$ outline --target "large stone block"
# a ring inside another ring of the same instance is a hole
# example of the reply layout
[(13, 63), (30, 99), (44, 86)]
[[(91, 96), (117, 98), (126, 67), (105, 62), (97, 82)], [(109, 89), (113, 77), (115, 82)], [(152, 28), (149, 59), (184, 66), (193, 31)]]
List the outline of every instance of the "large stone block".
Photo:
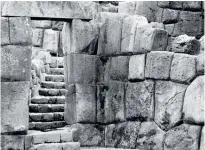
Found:
[(32, 42), (33, 46), (41, 47), (43, 42), (43, 38), (44, 30), (42, 29), (33, 29), (33, 37)]
[(105, 123), (120, 122), (125, 121), (125, 97), (124, 99), (125, 91), (125, 85), (123, 82), (115, 81), (110, 81), (108, 84), (108, 86), (98, 86), (98, 90), (97, 109), (97, 121), (101, 123)]
[(9, 18), (5, 17), (1, 17), (1, 45), (3, 45), (10, 44), (10, 40), (9, 37), (10, 39), (9, 35), (10, 37), (9, 33), (10, 29), (9, 24)]
[(46, 29), (44, 32), (43, 46), (43, 50), (44, 49), (53, 53), (57, 53), (59, 48), (59, 31), (55, 31), (51, 29)]
[(31, 20), (31, 25), (35, 28), (42, 28), (46, 29), (51, 28), (51, 21), (49, 20)]
[(184, 95), (187, 85), (180, 84), (169, 81), (156, 81), (155, 90), (155, 121), (161, 129), (165, 130), (169, 130), (171, 128), (175, 126), (180, 122), (182, 121), (182, 110)]
[(123, 122), (125, 123), (113, 124), (107, 125), (105, 129), (105, 146), (109, 147), (126, 148), (135, 148), (136, 142), (137, 136), (138, 138), (138, 134), (140, 127), (140, 122)]
[(1, 149), (4, 150), (24, 150), (24, 142), (25, 136), (23, 135), (1, 135)]
[(164, 136), (165, 132), (158, 127), (154, 122), (145, 122), (141, 123), (141, 128), (140, 128), (136, 144), (136, 148), (138, 149), (149, 150), (147, 149), (158, 150), (163, 150), (163, 144)]
[(65, 108), (65, 113), (64, 117), (67, 124), (71, 124), (79, 122), (86, 123), (95, 123), (96, 121), (96, 86), (83, 85), (77, 84), (73, 84), (68, 86), (68, 91), (66, 95)]
[(204, 52), (203, 52), (197, 56), (196, 57), (196, 65), (197, 75), (205, 74), (204, 73), (204, 68), (205, 70), (204, 66), (205, 62)]
[(194, 38), (196, 37), (190, 37), (186, 35), (181, 35), (177, 37), (176, 37), (172, 43), (172, 51), (174, 52), (181, 53), (185, 53), (193, 55), (198, 54), (200, 51), (200, 45), (199, 41)]
[(138, 27), (140, 27), (144, 25), (147, 25), (148, 23), (147, 19), (146, 18), (142, 16), (134, 15), (135, 16), (130, 16), (123, 19), (122, 32), (121, 50), (121, 52), (133, 52), (134, 41), (135, 33)]
[(203, 16), (201, 12), (195, 12), (185, 11), (181, 11), (180, 16), (179, 22), (175, 24), (175, 28), (173, 34), (173, 36), (177, 36), (179, 35), (186, 34), (190, 36), (202, 36), (204, 31), (204, 21)]
[(150, 27), (153, 25), (146, 25), (148, 26), (144, 26), (137, 29), (136, 32), (134, 46), (134, 52), (143, 53), (151, 51), (166, 51), (167, 44), (168, 34), (166, 30), (163, 30), (158, 28)]
[(76, 19), (72, 20), (72, 23), (69, 22), (64, 25), (63, 34), (62, 32), (63, 45), (63, 49), (65, 56), (66, 54), (75, 53), (81, 53), (96, 54), (97, 52), (97, 48), (98, 32), (98, 28), (96, 23), (92, 21), (83, 21), (79, 19)]
[(76, 141), (80, 142), (80, 145), (83, 146), (104, 146), (105, 139), (104, 138), (104, 126), (100, 125), (90, 124), (77, 124), (70, 126), (76, 130), (73, 134), (73, 139), (76, 143)]
[(28, 107), (30, 83), (28, 82), (2, 82), (1, 85), (1, 93), (2, 97), (1, 102), (1, 133), (16, 133), (20, 132), (25, 134), (26, 133), (28, 129), (28, 125), (29, 119), (28, 120), (29, 114), (28, 115), (29, 112)]
[(98, 56), (93, 55), (79, 54), (71, 54), (64, 56), (64, 60), (66, 73), (65, 77), (67, 85), (75, 83), (84, 84), (95, 84), (97, 75), (96, 68), (97, 68), (99, 59)]
[(129, 74), (128, 79), (131, 80), (143, 80), (145, 77), (145, 72), (144, 74), (145, 68), (145, 54), (140, 54), (142, 55), (134, 55), (130, 57), (129, 64)]
[(183, 3), (183, 9), (186, 10), (193, 11), (200, 10), (202, 7), (202, 2), (200, 1), (186, 1), (184, 2)]
[(122, 2), (119, 2), (118, 7), (118, 13), (122, 13), (130, 15), (134, 15), (135, 13), (135, 8), (136, 2), (132, 1), (134, 2), (128, 1), (130, 2), (124, 2), (126, 1)]
[(189, 85), (186, 91), (184, 99), (183, 111), (184, 115), (184, 120), (187, 122), (195, 123), (199, 124), (203, 124), (204, 122), (204, 104), (205, 100), (204, 93), (204, 76), (199, 76)]
[(45, 1), (41, 1), (35, 2), (37, 1), (19, 2), (14, 2), (10, 1), (12, 2), (5, 2), (5, 3), (2, 8), (2, 16), (25, 16), (32, 17), (51, 18), (63, 18), (72, 19), (76, 18), (83, 19), (92, 19), (94, 15), (98, 12), (99, 6), (99, 4), (92, 2), (88, 2), (60, 1), (53, 2)]
[(9, 28), (10, 39), (10, 43), (12, 44), (27, 45), (31, 45), (32, 43), (32, 29), (30, 25), (29, 24), (30, 20), (28, 18), (24, 17), (11, 17), (9, 18), (9, 22), (10, 30)]
[(154, 82), (150, 80), (145, 80), (147, 81), (132, 83), (128, 83), (128, 86), (126, 92), (126, 118), (129, 120), (143, 120), (141, 121), (148, 120), (153, 120), (154, 114)]
[(201, 132), (201, 136), (200, 140), (201, 138), (200, 143), (200, 150), (204, 150), (205, 146), (204, 139), (205, 130), (204, 125)]
[(181, 125), (176, 127), (168, 131), (165, 136), (164, 145), (164, 150), (198, 150), (199, 148), (198, 144), (199, 142), (199, 137), (201, 129), (201, 127), (199, 126), (193, 125), (183, 124)]
[(29, 81), (30, 79), (31, 61), (31, 47), (25, 46), (9, 45), (7, 46), (3, 46), (1, 49), (1, 81)]
[(168, 79), (169, 77), (170, 71), (170, 67), (173, 56), (174, 53), (170, 52), (151, 52), (147, 54), (146, 62), (145, 75), (146, 78), (163, 79)]
[(196, 60), (195, 56), (193, 56), (186, 54), (179, 54), (175, 53), (172, 61), (170, 75), (171, 80), (181, 82), (189, 83), (195, 77), (196, 73)]
[(179, 18), (179, 11), (177, 10), (168, 9), (164, 9), (162, 17), (162, 22), (165, 24), (175, 23), (178, 22)]

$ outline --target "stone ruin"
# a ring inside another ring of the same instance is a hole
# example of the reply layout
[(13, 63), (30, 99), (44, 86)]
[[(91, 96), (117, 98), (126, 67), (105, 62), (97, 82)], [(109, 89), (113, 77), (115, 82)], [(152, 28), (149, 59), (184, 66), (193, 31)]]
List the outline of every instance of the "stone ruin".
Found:
[(148, 2), (144, 1), (132, 2), (73, 2), (69, 1), (43, 2), (1, 2), (1, 113), (1, 150), (53, 150), (106, 149), (171, 150), (204, 150), (204, 12), (204, 2), (196, 1), (170, 1)]

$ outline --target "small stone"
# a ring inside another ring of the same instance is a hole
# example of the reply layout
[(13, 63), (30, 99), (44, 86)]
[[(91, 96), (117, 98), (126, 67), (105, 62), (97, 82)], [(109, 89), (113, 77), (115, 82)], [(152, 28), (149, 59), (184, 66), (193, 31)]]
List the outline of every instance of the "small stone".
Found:
[(127, 119), (134, 120), (143, 120), (141, 121), (148, 120), (152, 120), (154, 116), (154, 82), (150, 80), (146, 80), (142, 82), (130, 83), (128, 83), (128, 85), (126, 93), (126, 115)]
[(24, 142), (25, 136), (23, 135), (1, 135), (1, 148), (4, 150), (23, 150), (24, 148)]
[(161, 129), (165, 130), (169, 130), (171, 128), (175, 126), (181, 121), (182, 121), (182, 110), (184, 94), (187, 87), (187, 85), (176, 83), (169, 81), (157, 81), (155, 87), (155, 121)]
[(57, 53), (59, 48), (59, 31), (55, 31), (51, 29), (46, 29), (44, 32), (43, 48), (44, 49), (53, 53)]
[(31, 23), (32, 21), (32, 26), (36, 28), (42, 28), (46, 29), (51, 28), (51, 21), (49, 20), (32, 20)]
[(205, 100), (204, 93), (204, 76), (199, 76), (189, 85), (186, 91), (184, 99), (183, 111), (184, 115), (184, 120), (189, 123), (203, 124), (204, 122), (204, 98)]
[(190, 55), (186, 54), (179, 54), (175, 53), (172, 61), (170, 75), (171, 80), (180, 82), (189, 83), (190, 83), (195, 76), (196, 74), (196, 60), (195, 56)]
[(1, 45), (3, 45), (10, 44), (9, 35), (10, 37), (9, 33), (9, 29), (10, 31), (9, 27), (10, 29), (9, 24), (9, 18), (7, 17), (1, 17)]
[(62, 31), (64, 23), (63, 21), (52, 21), (52, 29), (55, 30)]
[(170, 9), (182, 9), (183, 3), (183, 1), (170, 1), (169, 4)]
[(145, 72), (144, 74), (145, 68), (145, 54), (140, 54), (142, 55), (134, 55), (130, 57), (129, 64), (129, 74), (128, 79), (131, 80), (144, 80), (145, 76)]
[(151, 52), (147, 54), (146, 63), (145, 72), (145, 76), (146, 78), (161, 79), (168, 79), (169, 77), (170, 71), (170, 67), (173, 56), (173, 53), (171, 52)]
[(163, 150), (163, 143), (165, 132), (158, 127), (155, 123), (156, 122), (142, 122), (141, 124), (141, 128), (140, 128), (136, 144), (136, 148), (138, 149), (149, 150), (147, 149), (158, 150)]
[(200, 45), (199, 41), (194, 38), (196, 37), (190, 37), (186, 35), (181, 35), (177, 37), (176, 37), (172, 43), (172, 50), (173, 52), (184, 53), (190, 54), (192, 55), (199, 54), (200, 50)]
[(167, 31), (169, 36), (171, 36), (173, 34), (174, 28), (174, 24), (166, 24), (165, 27), (166, 32)]
[(195, 10), (193, 11), (200, 10), (201, 10), (202, 2), (200, 1), (186, 1), (184, 2), (183, 3), (183, 9), (186, 10), (192, 11)]
[(204, 68), (205, 70), (204, 66), (205, 62), (204, 52), (196, 56), (196, 65), (197, 75), (203, 75), (204, 73)]
[(42, 29), (33, 29), (33, 37), (32, 42), (33, 46), (36, 46), (39, 47), (37, 46), (41, 47), (43, 42), (43, 36), (44, 30)]
[(164, 9), (162, 17), (162, 22), (165, 24), (175, 23), (178, 22), (179, 18), (179, 11), (177, 10), (168, 9)]
[(164, 145), (164, 150), (186, 150), (184, 149), (189, 150), (198, 150), (199, 137), (201, 129), (201, 127), (199, 126), (193, 125), (183, 124), (181, 125), (176, 127), (168, 131), (165, 136)]

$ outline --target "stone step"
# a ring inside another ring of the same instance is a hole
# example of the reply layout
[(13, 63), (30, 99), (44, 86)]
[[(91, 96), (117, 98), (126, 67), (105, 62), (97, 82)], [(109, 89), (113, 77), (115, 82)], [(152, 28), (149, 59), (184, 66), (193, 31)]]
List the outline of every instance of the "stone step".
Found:
[(35, 145), (31, 148), (28, 150), (80, 150), (80, 143), (76, 142), (67, 142), (65, 143), (51, 143), (41, 144)]
[(64, 62), (63, 57), (51, 57), (51, 63), (49, 64), (50, 68), (63, 68), (64, 66)]
[(64, 104), (29, 104), (29, 112), (32, 113), (42, 113), (57, 112), (64, 112)]
[(39, 89), (39, 95), (44, 96), (64, 96), (66, 93), (66, 89)]
[[(120, 148), (104, 147), (81, 147), (80, 150), (134, 150), (132, 149)], [(133, 149), (135, 150), (140, 150), (138, 149)]]
[(44, 131), (52, 129), (64, 127), (66, 124), (66, 122), (64, 121), (55, 121), (51, 122), (29, 122), (29, 130), (39, 130)]
[(31, 103), (34, 104), (65, 104), (65, 96), (50, 96), (44, 97), (40, 96), (42, 97), (35, 97), (31, 98)]
[(51, 81), (47, 82), (49, 81), (43, 81), (45, 82), (41, 82), (41, 87), (43, 88), (54, 89), (52, 88), (57, 89), (65, 89), (65, 83), (63, 82), (49, 82)]
[(64, 75), (64, 68), (50, 68), (50, 74), (55, 75)]
[(64, 121), (64, 112), (56, 112), (52, 113), (29, 113), (29, 121), (32, 122), (44, 122), (59, 121)]
[(45, 75), (45, 81), (59, 82), (64, 82), (64, 75)]

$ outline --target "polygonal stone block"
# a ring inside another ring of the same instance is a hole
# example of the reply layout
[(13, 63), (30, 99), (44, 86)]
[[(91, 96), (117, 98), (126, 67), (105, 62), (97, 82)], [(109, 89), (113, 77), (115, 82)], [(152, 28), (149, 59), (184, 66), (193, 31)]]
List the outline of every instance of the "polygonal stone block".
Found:
[(43, 42), (43, 36), (44, 30), (42, 29), (33, 29), (33, 37), (32, 42), (33, 46), (41, 47)]
[(181, 121), (182, 121), (182, 110), (184, 94), (187, 87), (187, 85), (176, 83), (169, 81), (156, 81), (155, 90), (155, 121), (161, 129), (165, 130), (169, 130), (171, 128), (175, 126)]
[(136, 2), (132, 2), (130, 1), (128, 2), (119, 2), (118, 7), (118, 13), (121, 13), (130, 15), (134, 15), (135, 13), (135, 8)]
[(96, 121), (96, 96), (95, 98), (96, 92), (96, 86), (83, 85), (77, 84), (73, 84), (68, 86), (68, 91), (66, 95), (65, 110), (65, 115), (64, 117), (67, 124), (71, 124), (80, 122), (83, 123), (95, 123)]
[(170, 75), (171, 80), (180, 82), (189, 83), (195, 77), (196, 73), (196, 60), (195, 56), (193, 56), (185, 54), (179, 54), (175, 53), (172, 61)]
[(130, 57), (129, 64), (129, 74), (128, 79), (131, 80), (143, 80), (145, 77), (145, 72), (144, 74), (145, 68), (145, 54), (140, 54), (142, 55), (134, 55)]
[(9, 27), (10, 29), (9, 24), (9, 18), (7, 17), (1, 17), (1, 45), (11, 44), (10, 43), (9, 35), (10, 37), (9, 32), (10, 31)]
[(7, 45), (9, 46), (3, 46), (1, 50), (1, 81), (30, 81), (31, 60), (31, 47), (25, 46), (11, 45)]
[[(173, 34), (174, 28), (174, 24), (166, 24), (164, 25), (165, 27), (166, 32), (167, 31), (169, 36), (171, 36)], [(169, 41), (168, 44), (169, 46)]]
[(161, 79), (168, 79), (169, 77), (170, 71), (170, 67), (173, 56), (174, 53), (170, 52), (151, 52), (147, 54), (146, 61), (145, 76), (146, 78)]
[(189, 150), (198, 150), (199, 148), (198, 144), (199, 140), (200, 130), (201, 132), (201, 127), (199, 126), (193, 125), (183, 124), (181, 125), (176, 127), (168, 131), (165, 136), (164, 145), (164, 150), (180, 150), (184, 149)]
[(22, 133), (27, 134), (29, 118), (28, 120), (29, 114), (28, 105), (30, 90), (30, 83), (28, 82), (2, 82), (1, 85), (1, 93), (2, 97), (1, 102), (1, 112), (2, 110), (1, 117), (2, 115), (1, 122), (1, 133), (18, 133), (18, 132)]
[(143, 122), (142, 124), (141, 122), (141, 126), (139, 131), (137, 140), (136, 144), (136, 148), (139, 149), (148, 149), (159, 150), (163, 150), (163, 143), (165, 132), (158, 127), (155, 123), (156, 122)]
[(186, 10), (193, 11), (200, 10), (202, 7), (202, 2), (200, 1), (186, 1), (184, 2), (183, 3), (183, 9)]
[(189, 123), (193, 123), (202, 124), (204, 123), (204, 98), (205, 100), (204, 93), (204, 76), (199, 76), (189, 85), (186, 91), (184, 99), (183, 111), (184, 115), (184, 120)]
[(25, 136), (23, 135), (1, 135), (1, 149), (4, 150), (24, 150), (24, 142)]
[(141, 121), (148, 120), (153, 120), (154, 114), (154, 82), (150, 80), (145, 80), (147, 81), (132, 83), (128, 83), (127, 89), (126, 92), (126, 118), (130, 120), (143, 120)]
[(63, 21), (52, 21), (52, 28), (53, 30), (57, 30), (62, 31), (64, 23)]
[(162, 17), (162, 22), (165, 24), (169, 24), (178, 22), (179, 18), (179, 11), (177, 10), (168, 9), (164, 9)]

